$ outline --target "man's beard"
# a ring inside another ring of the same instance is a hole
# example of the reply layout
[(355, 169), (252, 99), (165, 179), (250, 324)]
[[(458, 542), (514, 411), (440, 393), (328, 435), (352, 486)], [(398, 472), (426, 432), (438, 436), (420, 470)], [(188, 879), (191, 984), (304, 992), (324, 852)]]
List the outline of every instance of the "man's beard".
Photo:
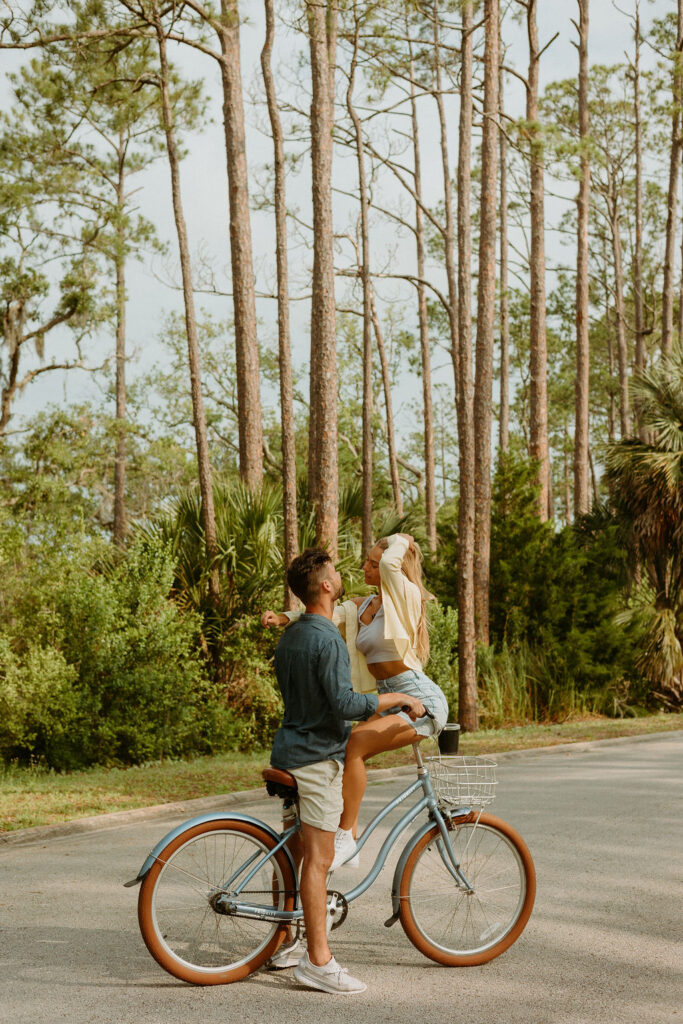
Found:
[(341, 599), (345, 594), (345, 589), (343, 581), (340, 583), (338, 591), (335, 596), (334, 600), (337, 601)]

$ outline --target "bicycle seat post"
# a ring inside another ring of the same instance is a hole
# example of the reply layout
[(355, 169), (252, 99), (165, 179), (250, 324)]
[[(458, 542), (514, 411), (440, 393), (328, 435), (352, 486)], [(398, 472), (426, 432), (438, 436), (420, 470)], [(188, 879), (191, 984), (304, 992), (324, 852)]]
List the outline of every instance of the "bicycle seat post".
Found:
[(425, 774), (426, 770), (422, 756), (420, 750), (419, 741), (412, 743), (414, 755), (418, 770), (418, 776)]

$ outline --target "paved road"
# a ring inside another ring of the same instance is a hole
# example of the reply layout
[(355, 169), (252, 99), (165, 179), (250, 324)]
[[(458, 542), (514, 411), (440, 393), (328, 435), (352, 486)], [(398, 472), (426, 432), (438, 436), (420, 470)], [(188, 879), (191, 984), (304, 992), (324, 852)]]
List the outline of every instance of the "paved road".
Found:
[[(366, 994), (343, 998), (301, 990), (286, 972), (257, 974), (232, 986), (197, 988), (181, 984), (158, 968), (147, 953), (136, 929), (136, 890), (123, 889), (121, 883), (135, 875), (150, 846), (176, 821), (150, 821), (28, 846), (0, 848), (0, 1005), (3, 1018), (16, 1024), (68, 1021), (72, 1024), (190, 1024), (283, 1022), (287, 1024), (414, 1022), (496, 1024), (683, 1024), (681, 901), (683, 734), (669, 734), (644, 741), (594, 745), (588, 752), (531, 752), (502, 764), (496, 813), (513, 823), (525, 837), (537, 862), (538, 892), (535, 910), (524, 934), (508, 952), (485, 967), (449, 970), (426, 961), (407, 940), (399, 924), (387, 931), (381, 923), (388, 916), (392, 865), (384, 871), (371, 891), (352, 905), (345, 925), (332, 936), (337, 959), (369, 983)], [(366, 814), (401, 787), (391, 783), (371, 787), (366, 798)], [(251, 812), (276, 824), (277, 808), (274, 801), (254, 804)], [(337, 885), (358, 877), (349, 871), (337, 874)]]

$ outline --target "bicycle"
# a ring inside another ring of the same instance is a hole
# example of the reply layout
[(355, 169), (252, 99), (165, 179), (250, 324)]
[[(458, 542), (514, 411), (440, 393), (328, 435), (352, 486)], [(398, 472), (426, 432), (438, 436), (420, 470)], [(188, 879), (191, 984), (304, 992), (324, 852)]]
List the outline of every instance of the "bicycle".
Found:
[[(446, 966), (476, 966), (494, 959), (515, 943), (530, 917), (535, 897), (535, 870), (529, 850), (520, 835), (508, 824), (482, 810), (494, 798), (496, 762), (476, 757), (434, 757), (423, 760), (418, 743), (413, 743), (418, 778), (382, 808), (364, 830), (357, 844), (359, 851), (383, 819), (408, 798), (422, 789), (422, 795), (391, 829), (366, 877), (349, 892), (328, 891), (328, 930), (342, 925), (350, 905), (375, 882), (400, 834), (425, 810), (428, 818), (407, 841), (395, 869), (392, 888), (392, 915), (384, 923), (388, 928), (399, 920), (410, 942), (428, 958)], [(150, 853), (136, 877), (125, 885), (141, 884), (138, 903), (139, 926), (148, 951), (163, 968), (181, 980), (200, 985), (232, 983), (259, 969), (275, 952), (289, 927), (301, 928), (304, 913), (298, 903), (297, 871), (286, 843), (300, 827), (297, 815), (294, 825), (281, 834), (262, 821), (246, 815), (214, 813), (191, 819), (168, 833)], [(296, 781), (289, 773), (270, 768), (263, 772), (270, 795), (279, 795), (296, 806)]]

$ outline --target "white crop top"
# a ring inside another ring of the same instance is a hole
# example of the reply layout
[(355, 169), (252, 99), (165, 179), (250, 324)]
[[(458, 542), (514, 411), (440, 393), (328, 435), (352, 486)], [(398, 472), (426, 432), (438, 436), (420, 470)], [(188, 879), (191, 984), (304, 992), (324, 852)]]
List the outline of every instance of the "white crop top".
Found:
[(366, 624), (361, 621), (361, 616), (373, 598), (372, 594), (358, 607), (358, 629), (356, 639), (356, 647), (365, 657), (367, 664), (374, 664), (382, 662), (402, 661), (393, 639), (386, 639), (384, 635), (385, 624), (383, 607), (381, 606), (370, 623)]

